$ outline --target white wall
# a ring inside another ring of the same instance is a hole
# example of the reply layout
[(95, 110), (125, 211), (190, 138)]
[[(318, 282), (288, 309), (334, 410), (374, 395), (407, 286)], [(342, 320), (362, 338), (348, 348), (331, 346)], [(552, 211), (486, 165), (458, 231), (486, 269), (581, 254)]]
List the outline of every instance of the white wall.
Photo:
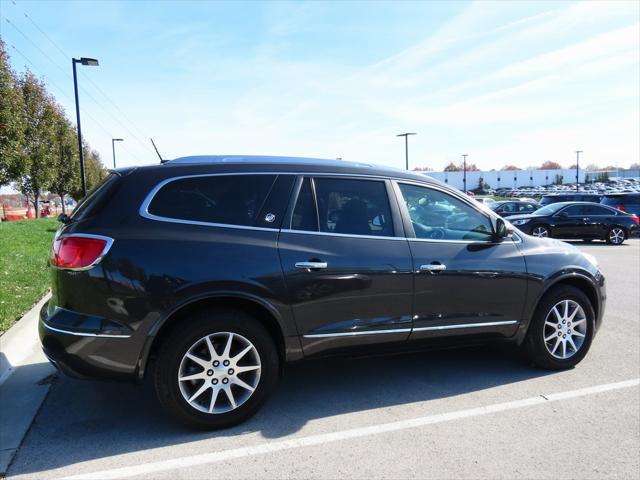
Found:
[[(467, 172), (467, 190), (472, 190), (478, 187), (480, 176), (492, 188), (509, 188), (531, 186), (535, 187), (548, 185), (556, 183), (556, 175), (560, 175), (564, 178), (562, 183), (575, 183), (576, 179), (576, 173), (575, 169), (562, 169), (560, 170), (530, 170), (508, 171), (485, 171)], [(460, 189), (463, 189), (463, 172), (425, 172), (425, 174)], [(581, 184), (585, 181), (585, 170), (579, 169), (579, 180)]]

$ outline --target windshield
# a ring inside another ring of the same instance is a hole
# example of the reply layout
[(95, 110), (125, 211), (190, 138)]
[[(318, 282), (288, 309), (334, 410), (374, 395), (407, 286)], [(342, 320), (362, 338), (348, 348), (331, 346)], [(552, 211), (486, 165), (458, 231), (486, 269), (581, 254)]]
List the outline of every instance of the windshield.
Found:
[(536, 215), (552, 215), (565, 206), (564, 204), (560, 203), (554, 203), (556, 204), (551, 204), (543, 207), (533, 212)]

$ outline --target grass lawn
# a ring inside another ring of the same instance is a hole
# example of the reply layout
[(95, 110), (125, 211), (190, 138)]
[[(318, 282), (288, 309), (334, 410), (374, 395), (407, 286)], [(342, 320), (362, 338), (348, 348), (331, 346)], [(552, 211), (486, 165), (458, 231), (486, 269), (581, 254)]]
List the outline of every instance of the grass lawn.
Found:
[(52, 218), (33, 220), (26, 220), (0, 223), (0, 333), (4, 332), (43, 296), (49, 288), (50, 282), (50, 276), (48, 264), (51, 242), (59, 223)]

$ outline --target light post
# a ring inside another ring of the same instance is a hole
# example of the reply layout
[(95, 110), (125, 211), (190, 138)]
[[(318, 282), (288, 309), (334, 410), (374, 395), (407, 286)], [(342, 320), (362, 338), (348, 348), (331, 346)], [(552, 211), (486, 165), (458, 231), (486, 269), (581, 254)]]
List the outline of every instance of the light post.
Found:
[(121, 142), (125, 140), (121, 138), (112, 138), (112, 144), (113, 162), (113, 167), (115, 170), (116, 166), (115, 145), (115, 142)]
[(463, 190), (466, 195), (467, 189), (466, 170), (466, 159), (468, 155), (469, 154), (464, 154), (462, 155), (463, 159)]
[(579, 191), (579, 157), (580, 153), (584, 153), (581, 151), (576, 151), (576, 191)]
[(409, 170), (408, 153), (408, 136), (411, 135), (416, 135), (416, 133), (401, 133), (403, 134), (398, 134), (397, 137), (404, 137), (405, 139), (405, 152), (406, 170)]
[(84, 164), (80, 116), (78, 91), (76, 65), (78, 63), (87, 66), (99, 66), (98, 60), (95, 59), (82, 57), (81, 59), (72, 58), (73, 73), (75, 100), (77, 123), (77, 131), (79, 151), (80, 169), (81, 181), (83, 196), (86, 196), (86, 182)]

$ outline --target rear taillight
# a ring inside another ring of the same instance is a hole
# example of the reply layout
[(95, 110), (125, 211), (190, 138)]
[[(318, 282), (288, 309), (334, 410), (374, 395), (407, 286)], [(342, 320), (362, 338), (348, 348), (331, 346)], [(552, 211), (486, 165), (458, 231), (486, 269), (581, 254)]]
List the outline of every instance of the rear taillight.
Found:
[(625, 205), (622, 203), (620, 203), (616, 208), (621, 211), (625, 212), (626, 211), (625, 209)]
[(71, 235), (56, 238), (53, 243), (52, 250), (51, 264), (57, 268), (70, 269), (85, 269), (90, 268), (100, 261), (102, 257), (106, 254), (113, 242), (112, 238), (94, 235)]
[(632, 222), (640, 224), (640, 219), (637, 215), (633, 214), (631, 217)]

